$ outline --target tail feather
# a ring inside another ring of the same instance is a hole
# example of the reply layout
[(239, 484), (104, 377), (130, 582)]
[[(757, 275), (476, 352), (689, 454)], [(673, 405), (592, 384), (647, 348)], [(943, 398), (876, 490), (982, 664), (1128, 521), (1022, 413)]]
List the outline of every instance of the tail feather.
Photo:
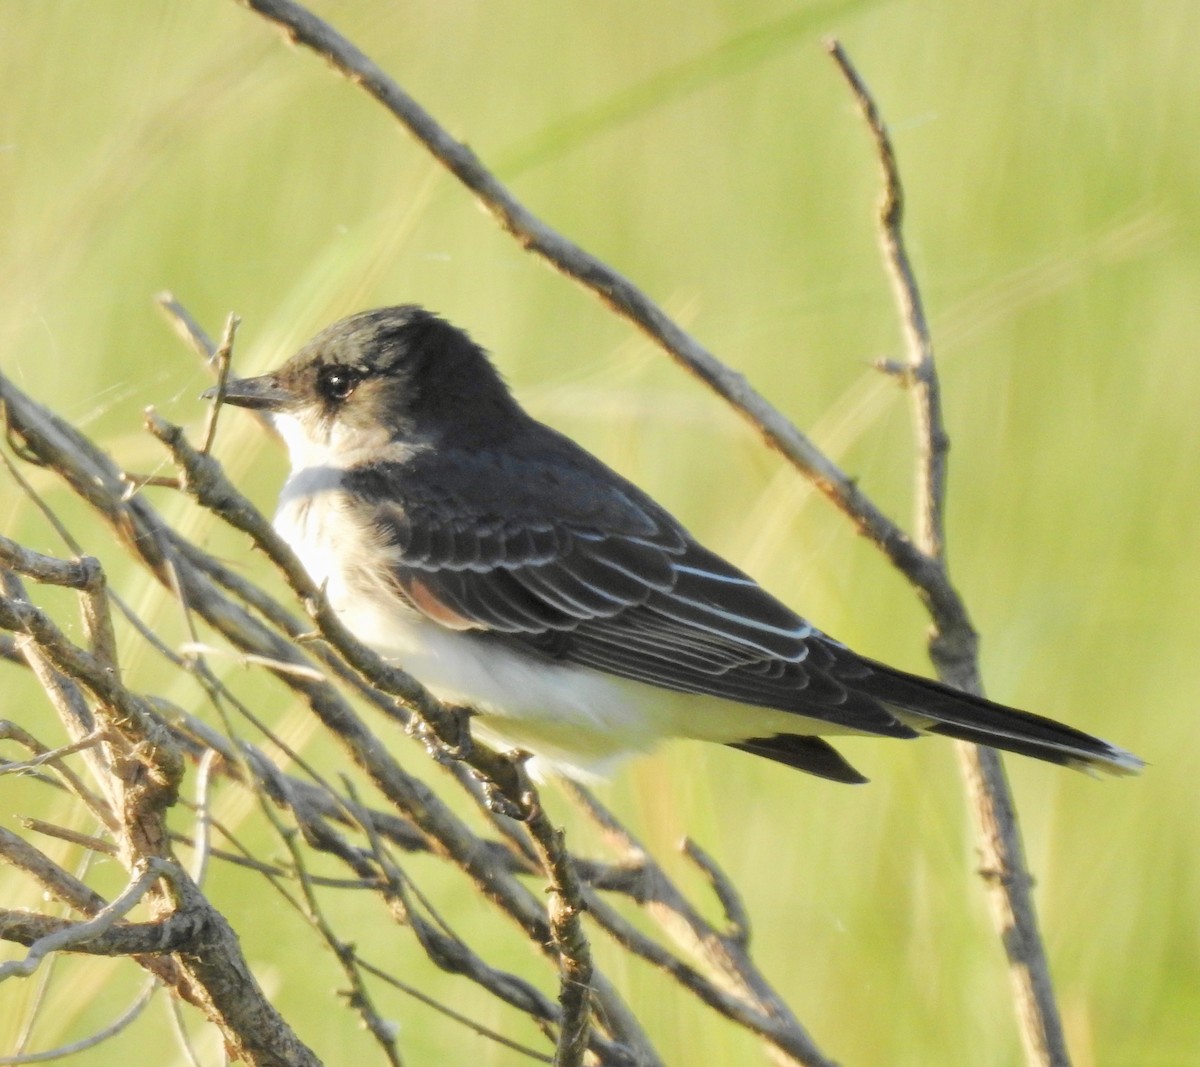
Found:
[(751, 738), (744, 741), (731, 743), (730, 747), (769, 759), (823, 778), (847, 784), (861, 784), (867, 782), (866, 778), (848, 763), (833, 746), (817, 736), (784, 734), (770, 737)]
[(871, 675), (857, 680), (857, 687), (896, 710), (905, 722), (924, 732), (933, 733), (982, 744), (1082, 770), (1098, 770), (1118, 774), (1136, 774), (1145, 763), (1132, 753), (1080, 730), (1039, 715), (1002, 705), (929, 679), (896, 670), (874, 662)]

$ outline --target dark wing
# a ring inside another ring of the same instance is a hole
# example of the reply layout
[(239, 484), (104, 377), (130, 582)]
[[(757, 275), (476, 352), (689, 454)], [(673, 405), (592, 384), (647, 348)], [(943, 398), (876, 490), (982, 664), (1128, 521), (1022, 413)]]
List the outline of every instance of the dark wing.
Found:
[(669, 689), (794, 712), (844, 728), (901, 737), (917, 735), (878, 700), (852, 688), (859, 660), (807, 624), (743, 573), (695, 542), (675, 520), (631, 485), (586, 454), (572, 452), (550, 464), (509, 452), (455, 454), (442, 450), (399, 465), (369, 469), (342, 483), (371, 514), (383, 538), (393, 549), (390, 577), (415, 607), (442, 625), (481, 632), (521, 650)]

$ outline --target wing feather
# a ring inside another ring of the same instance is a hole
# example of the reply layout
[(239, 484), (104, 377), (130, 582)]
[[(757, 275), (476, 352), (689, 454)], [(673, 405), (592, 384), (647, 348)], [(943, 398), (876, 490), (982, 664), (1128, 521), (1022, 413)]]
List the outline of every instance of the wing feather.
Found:
[(472, 492), (433, 494), (437, 481), (428, 470), (408, 484), (397, 470), (386, 479), (386, 494), (362, 492), (361, 505), (370, 507), (380, 538), (391, 551), (390, 575), (415, 608), (441, 624), (484, 632), (516, 649), (673, 690), (794, 712), (842, 727), (897, 736), (913, 735), (881, 701), (839, 681), (831, 642), (739, 570), (695, 542), (666, 512), (621, 480), (586, 480), (576, 487), (557, 485), (552, 519), (549, 508), (520, 510), (521, 495), (499, 475), (490, 481), (478, 472)]
[(504, 633), (541, 632), (562, 626), (568, 620), (564, 613), (551, 604), (530, 593), (526, 587), (515, 581), (510, 573), (501, 569), (494, 570), (482, 581), (474, 572), (445, 569), (434, 571), (397, 566), (393, 573), (401, 589), (409, 591), (418, 583), (425, 594), (424, 598), (410, 597), (415, 606), (436, 618), (427, 608), (428, 597), (437, 601), (475, 628), (493, 630)]

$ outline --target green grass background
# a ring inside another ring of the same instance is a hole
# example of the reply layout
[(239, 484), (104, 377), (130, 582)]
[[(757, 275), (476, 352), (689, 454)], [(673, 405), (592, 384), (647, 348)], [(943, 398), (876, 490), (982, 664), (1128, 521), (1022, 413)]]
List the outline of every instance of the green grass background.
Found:
[[(760, 0), (580, 3), (327, 0), (317, 6), (489, 163), (536, 213), (633, 279), (815, 437), (890, 513), (908, 521), (913, 454), (907, 398), (868, 364), (900, 355), (897, 322), (874, 242), (877, 173), (867, 137), (819, 38), (838, 33), (878, 97), (894, 136), (908, 193), (908, 234), (933, 324), (953, 448), (949, 535), (955, 575), (980, 630), (989, 692), (1124, 743), (1151, 763), (1140, 780), (1100, 782), (1028, 761), (1009, 760), (1074, 1062), (1122, 1067), (1200, 1063), (1200, 805), (1197, 712), (1200, 231), (1200, 8), (1189, 0), (957, 3), (952, 0), (800, 3)], [(472, 330), (535, 414), (566, 430), (660, 498), (711, 545), (731, 556), (824, 628), (871, 655), (924, 672), (924, 617), (904, 582), (730, 412), (594, 300), (524, 255), (372, 102), (229, 0), (3, 0), (0, 12), (0, 356), (7, 375), (96, 434), (128, 469), (157, 469), (162, 453), (139, 429), (144, 405), (198, 428), (204, 377), (152, 308), (151, 294), (168, 287), (215, 333), (229, 309), (243, 316), (236, 365), (245, 373), (273, 365), (335, 316), (386, 302), (419, 301)], [(631, 766), (603, 794), (668, 863), (682, 833), (695, 835), (744, 888), (762, 966), (829, 1054), (847, 1064), (1014, 1064), (1021, 1061), (1003, 965), (978, 877), (951, 744), (853, 741), (843, 747), (874, 783), (842, 788), (727, 752), (683, 745)], [(327, 1064), (380, 1061), (333, 993), (342, 977), (258, 880), (218, 867), (209, 886), (234, 919), (256, 972)], [(758, 1048), (642, 967), (622, 962), (598, 934), (596, 947), (671, 1064), (762, 1062)], [(126, 967), (64, 961), (31, 1047), (78, 1038), (115, 1016), (133, 987)], [(371, 904), (346, 895), (335, 904), (380, 961), (492, 1026), (538, 1041), (496, 1003), (433, 970)], [(521, 1062), (410, 1000), (379, 993), (410, 1064)], [(547, 970), (434, 862), (417, 862), (413, 874), (495, 962), (553, 987)], [(173, 642), (185, 639), (177, 614), (46, 477), (38, 480), (86, 544), (111, 564), (114, 584)], [(226, 418), (218, 451), (237, 480), (268, 510), (284, 468), (277, 449), (236, 413)], [(76, 1061), (181, 1063), (160, 1006), (125, 1034)], [(2, 529), (53, 552), (62, 548), (7, 479), (0, 489)], [(16, 669), (3, 667), (3, 714), (56, 738), (47, 712)], [(341, 759), (273, 689), (262, 710), (328, 768)], [(131, 679), (199, 707), (196, 693), (128, 641)], [(185, 528), (235, 557), (246, 549), (161, 490), (155, 498)], [(33, 995), (29, 981), (0, 989), (0, 1054)], [(0, 781), (4, 817), (42, 802), (27, 784)], [(29, 883), (0, 870), (0, 899), (37, 904)], [(263, 828), (232, 792), (221, 803), (250, 839)], [(583, 847), (596, 847), (558, 796), (549, 801)], [(211, 1033), (196, 1029), (209, 1062), (217, 1062)], [(398, 738), (405, 761), (420, 768), (422, 754)]]

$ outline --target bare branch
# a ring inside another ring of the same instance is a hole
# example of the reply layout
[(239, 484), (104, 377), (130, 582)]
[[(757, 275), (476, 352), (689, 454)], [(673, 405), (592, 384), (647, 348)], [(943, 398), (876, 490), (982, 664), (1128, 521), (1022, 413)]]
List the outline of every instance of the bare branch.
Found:
[(25, 548), (0, 534), (0, 563), (23, 575), (41, 583), (63, 586), (83, 590), (96, 583), (100, 568), (98, 561), (91, 556), (69, 561), (59, 559)]
[(707, 852), (694, 840), (687, 838), (682, 845), (683, 852), (705, 875), (722, 907), (729, 927), (723, 938), (743, 952), (749, 948), (751, 930), (749, 916), (734, 883)]
[(944, 557), (944, 502), (946, 487), (946, 459), (950, 443), (941, 416), (940, 391), (926, 314), (903, 237), (904, 196), (897, 160), (887, 129), (872, 96), (838, 41), (829, 39), (825, 46), (849, 85), (873, 139), (882, 172), (883, 189), (878, 211), (880, 237), (900, 316), (909, 356), (902, 375), (913, 395), (917, 446), (921, 457), (918, 468), (916, 541), (922, 550), (936, 560)]
[(523, 764), (517, 767), (530, 815), (526, 821), (540, 861), (550, 880), (550, 901), (548, 911), (551, 928), (561, 956), (561, 976), (559, 1002), (562, 1012), (561, 1026), (554, 1059), (555, 1067), (580, 1067), (588, 1045), (591, 1007), (590, 993), (593, 974), (591, 951), (580, 919), (584, 908), (582, 889), (574, 865), (565, 845), (565, 834), (551, 824), (527, 776)]
[(578, 283), (662, 347), (679, 364), (708, 385), (841, 510), (861, 532), (873, 540), (916, 588), (921, 600), (946, 612), (954, 612), (956, 602), (938, 570), (901, 527), (885, 515), (845, 473), (739, 373), (727, 366), (669, 318), (663, 310), (630, 281), (544, 223), (515, 198), (466, 145), (454, 139), (434, 118), (370, 59), (332, 27), (291, 0), (237, 0), (282, 28), (290, 39), (308, 47), (384, 106), (421, 144), (474, 194), (483, 208), (526, 249)]
[(7, 828), (0, 827), (0, 854), (6, 861), (29, 874), (39, 883), (45, 892), (84, 915), (97, 915), (108, 903), (91, 888)]
[(156, 295), (155, 300), (167, 320), (181, 339), (207, 363), (212, 364), (216, 360), (217, 346), (202, 327), (191, 315), (184, 306), (177, 301), (172, 293), (164, 291)]
[(237, 315), (230, 314), (226, 320), (221, 340), (213, 358), (216, 370), (216, 391), (208, 412), (200, 450), (202, 454), (209, 454), (215, 439), (219, 414), (221, 409), (232, 356), (232, 352), (235, 335), (241, 320)]
[[(883, 174), (884, 189), (879, 210), (879, 226), (885, 264), (893, 284), (908, 351), (904, 380), (912, 391), (918, 454), (916, 487), (918, 546), (939, 571), (956, 607), (951, 613), (931, 605), (934, 627), (929, 651), (940, 676), (960, 688), (982, 695), (975, 630), (950, 581), (945, 551), (946, 464), (949, 442), (942, 415), (939, 384), (929, 328), (903, 237), (903, 194), (894, 150), (883, 120), (868, 88), (837, 41), (829, 40), (826, 47), (848, 83), (872, 135)], [(1067, 1067), (1069, 1057), (1032, 895), (1033, 880), (1026, 863), (1012, 794), (997, 751), (958, 741), (961, 769), (976, 827), (983, 874), (1000, 938), (1006, 951), (1015, 1004), (1028, 1062), (1049, 1067)]]
[(34, 940), (24, 958), (0, 964), (0, 983), (11, 977), (25, 977), (32, 973), (46, 956), (53, 951), (78, 948), (108, 932), (116, 922), (142, 901), (152, 886), (164, 873), (161, 863), (149, 862), (129, 883), (119, 896), (86, 922), (66, 924), (52, 932), (48, 932)]
[(101, 741), (102, 735), (94, 729), (71, 743), (54, 749), (48, 749), (27, 732), (11, 721), (0, 719), (0, 740), (15, 740), (31, 751), (37, 753), (33, 758), (18, 762), (10, 762), (0, 765), (0, 774), (24, 773), (49, 765), (63, 778), (72, 791), (85, 800), (93, 811), (101, 816), (102, 821), (112, 813), (103, 813), (103, 804), (83, 783), (62, 758), (75, 753), (90, 750)]

